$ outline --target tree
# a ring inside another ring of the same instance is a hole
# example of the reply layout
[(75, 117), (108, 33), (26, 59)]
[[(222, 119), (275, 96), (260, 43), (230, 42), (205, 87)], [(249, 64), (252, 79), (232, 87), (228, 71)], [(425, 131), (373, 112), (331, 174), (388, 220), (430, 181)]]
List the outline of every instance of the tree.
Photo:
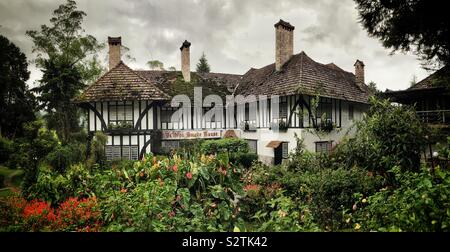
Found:
[(151, 60), (147, 62), (147, 65), (151, 68), (149, 69), (156, 70), (164, 70), (164, 65), (161, 61), (157, 60)]
[(63, 141), (68, 140), (71, 132), (78, 130), (78, 108), (71, 101), (88, 83), (96, 79), (104, 71), (94, 54), (104, 47), (93, 36), (85, 34), (82, 26), (83, 18), (87, 15), (83, 11), (77, 10), (76, 2), (72, 0), (68, 0), (65, 4), (60, 5), (54, 12), (50, 22), (50, 26), (42, 25), (40, 31), (27, 31), (27, 35), (32, 38), (34, 44), (33, 48), (33, 52), (37, 54), (35, 61), (36, 65), (41, 68), (44, 74), (39, 83), (39, 87), (32, 90), (39, 94), (38, 100), (41, 104), (41, 108), (46, 110), (48, 120), (50, 125), (54, 123), (58, 133)]
[(176, 68), (173, 66), (172, 66), (167, 69), (170, 71), (176, 71)]
[(205, 54), (203, 53), (198, 62), (196, 72), (200, 74), (207, 73), (211, 72), (210, 71), (210, 67), (206, 58)]
[(369, 93), (372, 95), (377, 95), (381, 93), (380, 89), (379, 91), (378, 89), (375, 82), (371, 81), (371, 83), (370, 81), (368, 85)]
[(8, 40), (6, 37), (0, 35), (0, 93), (1, 97), (0, 102), (0, 134), (12, 138), (22, 135), (22, 124), (35, 119), (34, 110), (36, 105), (34, 96), (28, 89), (26, 82), (29, 78), (28, 66), (25, 54), (21, 52), (19, 48)]
[(425, 66), (430, 66), (434, 63), (441, 65), (447, 65), (450, 61), (450, 21), (445, 1), (407, 0), (355, 0), (359, 13), (360, 21), (370, 35), (379, 38), (382, 42), (384, 47), (392, 49), (395, 51), (414, 51), (423, 61)]

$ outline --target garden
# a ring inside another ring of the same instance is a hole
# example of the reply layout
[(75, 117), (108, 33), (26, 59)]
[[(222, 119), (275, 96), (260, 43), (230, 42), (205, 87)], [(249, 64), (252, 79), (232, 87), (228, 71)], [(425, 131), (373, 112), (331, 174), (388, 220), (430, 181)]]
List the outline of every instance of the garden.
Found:
[[(106, 162), (104, 152), (105, 136), (97, 132), (87, 147), (82, 132), (65, 143), (40, 120), (25, 124), (23, 137), (14, 141), (1, 138), (1, 168), (3, 180), (15, 189), (0, 198), (0, 231), (61, 231), (96, 232), (171, 231), (175, 232), (198, 231), (291, 231), (299, 232), (334, 231), (358, 232), (369, 231), (450, 231), (450, 174), (448, 163), (436, 163), (432, 166), (421, 159), (428, 132), (417, 117), (413, 108), (394, 106), (387, 101), (372, 99), (371, 108), (357, 126), (356, 136), (343, 140), (329, 155), (308, 152), (303, 146), (301, 139), (297, 139), (297, 146), (287, 162), (278, 166), (267, 166), (257, 161), (257, 156), (249, 151), (246, 140), (229, 138), (191, 143), (186, 151), (182, 148), (167, 155), (146, 154), (141, 160)], [(449, 137), (440, 147), (439, 156), (449, 159)]]

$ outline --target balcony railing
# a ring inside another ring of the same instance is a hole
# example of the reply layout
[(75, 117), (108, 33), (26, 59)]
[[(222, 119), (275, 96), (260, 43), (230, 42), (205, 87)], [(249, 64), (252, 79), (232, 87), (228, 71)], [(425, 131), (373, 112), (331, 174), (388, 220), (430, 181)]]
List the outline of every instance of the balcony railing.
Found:
[(450, 124), (450, 110), (433, 110), (429, 111), (417, 111), (418, 116), (422, 119), (423, 122), (430, 124)]

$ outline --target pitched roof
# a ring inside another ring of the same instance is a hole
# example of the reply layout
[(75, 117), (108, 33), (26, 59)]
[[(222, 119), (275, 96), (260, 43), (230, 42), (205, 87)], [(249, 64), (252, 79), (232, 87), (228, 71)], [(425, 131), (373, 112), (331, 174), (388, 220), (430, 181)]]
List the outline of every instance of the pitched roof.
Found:
[(284, 64), (280, 71), (276, 71), (274, 63), (258, 69), (250, 69), (243, 77), (236, 89), (234, 94), (251, 95), (290, 95), (298, 93), (300, 89), (302, 93), (313, 95), (318, 91), (321, 96), (341, 99), (364, 103), (368, 103), (369, 92), (366, 85), (360, 86), (355, 82), (355, 77), (353, 73), (344, 71), (332, 63), (327, 65), (316, 62), (309, 57), (303, 52), (292, 56), (290, 60)]
[(424, 89), (436, 87), (445, 87), (450, 85), (450, 66), (445, 66), (417, 83), (408, 89), (409, 90)]
[(91, 85), (78, 97), (74, 101), (78, 103), (97, 101), (112, 101), (135, 100), (167, 100), (171, 98), (151, 82), (137, 74), (121, 61), (120, 63), (98, 79), (95, 83)]
[(214, 73), (198, 74), (194, 72), (191, 72), (191, 81), (188, 83), (183, 81), (182, 75), (180, 71), (143, 70), (137, 70), (136, 73), (153, 83), (159, 88), (169, 95), (172, 96), (184, 94), (191, 98), (193, 98), (194, 87), (202, 87), (202, 93), (203, 97), (212, 94), (216, 94), (223, 98), (227, 95), (231, 94), (235, 87), (239, 82), (242, 75), (218, 73)]

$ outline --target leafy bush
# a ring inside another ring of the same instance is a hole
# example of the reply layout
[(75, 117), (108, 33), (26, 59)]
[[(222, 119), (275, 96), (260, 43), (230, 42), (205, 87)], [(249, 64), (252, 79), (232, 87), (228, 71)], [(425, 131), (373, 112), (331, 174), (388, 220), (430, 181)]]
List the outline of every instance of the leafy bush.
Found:
[(247, 141), (243, 139), (235, 138), (222, 138), (224, 139), (214, 140), (210, 140), (204, 141), (201, 145), (201, 149), (202, 153), (209, 154), (222, 153), (226, 152), (227, 153), (248, 153), (249, 151), (249, 147)]
[(127, 169), (117, 166), (110, 176), (117, 178), (106, 181), (102, 179), (106, 184), (100, 187), (111, 189), (105, 196), (106, 200), (102, 204), (108, 231), (222, 231), (226, 230), (231, 231), (240, 221), (238, 217), (238, 195), (243, 192), (239, 180), (239, 170), (230, 166), (227, 157), (202, 156), (188, 160), (175, 155), (171, 159), (165, 158), (159, 159), (148, 154), (143, 160), (134, 163), (133, 167)]
[(312, 231), (320, 231), (319, 227), (315, 223), (310, 211), (306, 205), (300, 204), (294, 201), (290, 197), (284, 196), (282, 191), (276, 197), (268, 201), (267, 203), (270, 207), (270, 211), (266, 212), (259, 210), (253, 218), (258, 220), (261, 224), (257, 230), (265, 232), (269, 231), (273, 232), (288, 231), (294, 232), (305, 231), (311, 232)]
[(234, 163), (238, 165), (242, 165), (245, 168), (250, 168), (253, 163), (254, 162), (258, 160), (258, 155), (255, 153), (237, 153), (233, 155), (231, 155), (230, 160), (233, 164)]
[(34, 199), (28, 202), (24, 199), (18, 196), (14, 196), (7, 199), (6, 204), (2, 208), (1, 214), (2, 220), (6, 221), (8, 225), (5, 231), (88, 231), (99, 231), (102, 224), (101, 217), (96, 198), (86, 198), (82, 199), (74, 198), (69, 198), (63, 202), (56, 208), (52, 207), (50, 203), (42, 200)]
[(354, 139), (345, 142), (338, 145), (335, 155), (337, 161), (348, 167), (355, 165), (362, 167), (371, 171), (375, 171), (385, 175), (388, 170), (395, 166), (399, 166), (403, 169), (414, 170), (419, 170), (421, 149), (424, 145), (426, 132), (420, 120), (417, 116), (413, 108), (405, 106), (399, 106), (391, 105), (388, 100), (377, 100), (371, 97), (371, 107), (369, 111), (362, 121), (357, 124), (358, 131)]
[(100, 132), (96, 132), (94, 135), (89, 147), (89, 157), (87, 161), (87, 165), (90, 169), (91, 168), (96, 164), (102, 167), (106, 164), (106, 159), (105, 146), (107, 142), (107, 137), (104, 133)]
[(54, 168), (57, 172), (63, 172), (69, 167), (74, 164), (79, 163), (84, 161), (86, 156), (86, 146), (84, 143), (76, 142), (72, 142), (65, 145), (58, 145), (45, 157), (44, 161)]
[(357, 211), (349, 214), (348, 221), (352, 223), (357, 230), (370, 231), (398, 231), (421, 232), (444, 231), (450, 231), (450, 171), (448, 170), (437, 168), (434, 173), (423, 167), (419, 172), (413, 171), (402, 171), (399, 167), (395, 167), (388, 172), (393, 174), (399, 183), (399, 188), (393, 188), (387, 187), (372, 195), (367, 197), (360, 194), (356, 195), (358, 200), (354, 207)]
[(366, 171), (355, 167), (351, 169), (340, 168), (336, 169), (326, 169), (315, 172), (306, 172), (300, 175), (300, 190), (305, 200), (309, 202), (310, 209), (318, 222), (325, 230), (338, 230), (345, 227), (343, 220), (343, 212), (352, 207), (354, 200), (353, 196), (356, 192), (365, 195), (369, 195), (375, 192), (380, 185), (380, 178), (373, 177)]

